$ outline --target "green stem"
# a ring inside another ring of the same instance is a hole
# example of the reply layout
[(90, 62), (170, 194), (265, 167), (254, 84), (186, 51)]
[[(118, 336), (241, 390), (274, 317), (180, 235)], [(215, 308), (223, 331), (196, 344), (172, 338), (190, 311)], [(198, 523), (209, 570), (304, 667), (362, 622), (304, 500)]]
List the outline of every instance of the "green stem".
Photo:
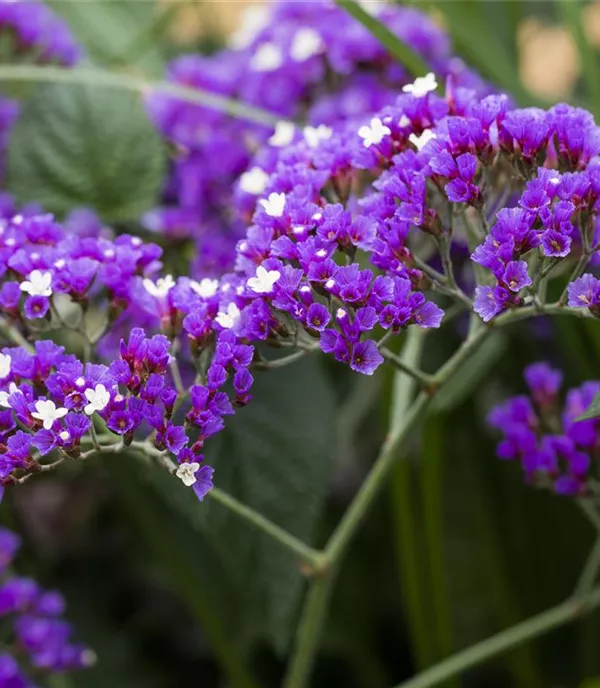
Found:
[(335, 577), (334, 572), (329, 570), (326, 575), (311, 582), (303, 608), (296, 637), (296, 650), (292, 658), (283, 682), (283, 688), (304, 688), (308, 683), (320, 641)]
[(332, 536), (325, 550), (327, 558), (331, 561), (339, 561), (345, 552), (356, 531), (374, 500), (398, 456), (399, 451), (409, 433), (413, 430), (415, 425), (422, 417), (430, 404), (431, 399), (427, 394), (421, 393), (403, 417), (401, 426), (396, 434), (391, 434), (384, 443), (382, 450)]
[(384, 24), (353, 0), (335, 0), (336, 4), (362, 24), (400, 63), (410, 73), (414, 76), (422, 76), (431, 71), (430, 66), (410, 47), (399, 39), (397, 35)]
[(392, 540), (401, 580), (401, 597), (408, 627), (412, 650), (416, 665), (420, 669), (429, 666), (438, 659), (434, 645), (435, 637), (430, 624), (431, 620), (427, 581), (424, 572), (422, 533), (416, 514), (412, 467), (408, 461), (401, 461), (395, 465), (391, 475), (390, 488), (394, 536)]
[(579, 578), (573, 595), (575, 598), (584, 599), (594, 584), (600, 569), (600, 535), (596, 541), (587, 559), (581, 574)]
[(215, 486), (208, 494), (209, 498), (225, 507), (236, 514), (255, 527), (271, 537), (283, 546), (298, 555), (302, 561), (314, 570), (320, 570), (323, 558), (322, 553), (305, 544), (300, 540), (253, 509), (245, 505)]
[(104, 70), (83, 68), (69, 69), (56, 66), (16, 65), (5, 65), (0, 65), (0, 82), (17, 81), (82, 84), (122, 89), (148, 95), (153, 92), (172, 96), (186, 102), (218, 110), (240, 119), (268, 125), (275, 124), (280, 118), (256, 107), (203, 90), (166, 82), (150, 81), (127, 74), (109, 72)]
[(405, 363), (403, 358), (397, 355), (385, 347), (382, 347), (380, 351), (384, 358), (399, 371), (409, 376), (419, 383), (420, 386), (426, 389), (431, 384), (433, 377)]
[(34, 348), (31, 343), (27, 341), (23, 335), (18, 330), (18, 329), (8, 323), (5, 319), (0, 317), (0, 334), (4, 335), (9, 341), (18, 346), (21, 346), (30, 353), (34, 352)]
[[(407, 461), (400, 461), (393, 467), (390, 489), (393, 523), (396, 534), (394, 541), (394, 547), (402, 580), (402, 596), (407, 617), (415, 656), (419, 667), (427, 667), (436, 660), (435, 651), (432, 646), (432, 635), (429, 631), (429, 622), (430, 616), (426, 611), (428, 602), (423, 573), (423, 562), (419, 555), (423, 551), (419, 546), (421, 538), (414, 508), (411, 464)], [(401, 427), (405, 411), (409, 407), (415, 387), (414, 379), (403, 374), (401, 369), (394, 377), (394, 389), (390, 427), (392, 434)], [(413, 330), (408, 333), (401, 359), (406, 367), (419, 365), (422, 354), (423, 334)]]
[(447, 435), (444, 416), (437, 414), (427, 420), (422, 433), (422, 458), (420, 463), (421, 493), (423, 516), (425, 549), (428, 555), (429, 581), (431, 585), (431, 601), (433, 609), (433, 626), (437, 659), (448, 656), (453, 651), (451, 621), (448, 596), (444, 549), (444, 494), (443, 490), (444, 440)]
[(565, 602), (495, 635), (458, 653), (411, 679), (400, 684), (395, 688), (430, 688), (450, 679), (482, 663), (527, 641), (534, 639), (576, 619), (600, 605), (600, 586), (581, 599), (568, 598)]

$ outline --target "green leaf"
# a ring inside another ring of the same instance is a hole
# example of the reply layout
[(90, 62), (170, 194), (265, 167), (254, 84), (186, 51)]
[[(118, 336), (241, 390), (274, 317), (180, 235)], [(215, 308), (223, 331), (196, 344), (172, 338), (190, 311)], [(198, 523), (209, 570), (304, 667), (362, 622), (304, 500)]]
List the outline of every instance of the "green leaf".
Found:
[(413, 76), (422, 76), (431, 71), (431, 67), (411, 48), (400, 40), (387, 26), (366, 11), (354, 0), (336, 0), (336, 4), (344, 9), (367, 29)]
[[(252, 403), (232, 417), (207, 459), (215, 468), (215, 484), (250, 506), (305, 542), (311, 543), (327, 492), (334, 455), (336, 406), (332, 391), (318, 359), (299, 361), (292, 366), (262, 374), (257, 380)], [(289, 642), (303, 585), (299, 562), (294, 555), (218, 503), (208, 500), (200, 505), (192, 492), (175, 479), (157, 470), (146, 470), (143, 475), (172, 507), (182, 513), (203, 538), (198, 540), (199, 549), (208, 546), (217, 554), (232, 583), (228, 611), (236, 620), (236, 631), (247, 641), (264, 638), (282, 653)], [(236, 600), (243, 602), (235, 609)]]
[(594, 398), (591, 403), (587, 410), (580, 416), (575, 420), (578, 421), (597, 418), (600, 417), (600, 392)]
[(488, 337), (469, 359), (468, 365), (464, 365), (461, 369), (440, 391), (435, 398), (431, 409), (437, 412), (442, 411), (446, 412), (458, 406), (468, 399), (481, 383), (486, 379), (490, 372), (506, 352), (508, 344), (506, 337), (498, 332)]
[(22, 112), (11, 137), (8, 159), (8, 190), (14, 193), (20, 203), (37, 202), (50, 211), (61, 215), (76, 206), (92, 206), (106, 222), (135, 219), (155, 204), (161, 188), (165, 163), (164, 146), (145, 114), (137, 96), (112, 89), (70, 84), (56, 84), (39, 87), (24, 104)]
[(170, 14), (169, 8), (162, 7), (156, 2), (138, 2), (95, 0), (87, 0), (83, 3), (78, 0), (50, 0), (50, 4), (55, 11), (66, 20), (71, 30), (83, 46), (92, 62), (103, 65), (113, 65), (122, 64), (142, 68), (145, 73), (160, 76), (163, 70), (164, 62), (159, 40), (154, 40), (151, 44), (144, 43), (141, 50), (133, 52), (130, 46), (139, 45), (142, 37), (153, 30), (158, 20)]

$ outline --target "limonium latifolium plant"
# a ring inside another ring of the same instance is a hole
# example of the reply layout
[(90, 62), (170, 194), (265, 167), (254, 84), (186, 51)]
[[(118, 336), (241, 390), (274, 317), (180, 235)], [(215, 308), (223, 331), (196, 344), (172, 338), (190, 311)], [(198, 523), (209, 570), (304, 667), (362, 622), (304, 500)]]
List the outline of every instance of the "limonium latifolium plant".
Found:
[[(18, 207), (7, 195), (0, 206), (0, 468), (1, 487), (13, 490), (39, 476), (111, 454), (155, 472), (201, 501), (213, 499), (294, 554), (310, 585), (285, 688), (307, 687), (332, 586), (341, 560), (411, 432), (494, 331), (537, 316), (600, 318), (600, 281), (595, 275), (600, 249), (600, 129), (588, 111), (562, 103), (547, 108), (517, 107), (509, 95), (497, 92), (453, 56), (447, 36), (422, 14), (407, 8), (368, 6), (379, 22), (417, 54), (426, 68), (409, 71), (339, 6), (326, 2), (283, 2), (245, 42), (210, 57), (182, 56), (169, 66), (167, 88), (143, 87), (144, 104), (158, 131), (178, 149), (164, 182), (161, 204), (137, 220), (150, 234), (136, 236), (134, 223), (107, 228), (90, 208), (57, 218), (39, 206)], [(220, 467), (205, 459), (210, 444), (253, 400), (255, 377), (318, 355), (343, 374), (371, 377), (387, 366), (401, 388), (391, 429), (373, 465), (323, 549), (316, 549), (219, 488)], [(529, 394), (507, 400), (490, 411), (489, 424), (502, 433), (498, 457), (521, 463), (525, 482), (574, 500), (598, 529), (598, 421), (595, 416), (600, 383), (588, 382), (560, 397), (561, 372), (540, 362), (524, 370)], [(59, 618), (63, 602), (7, 568), (19, 543), (9, 531), (0, 531), (0, 609), (11, 621), (15, 641), (0, 657), (0, 686), (28, 686), (22, 655), (35, 672), (83, 668), (93, 655), (69, 642), (70, 627)], [(29, 51), (33, 62), (65, 67), (33, 67), (28, 75), (59, 81), (81, 78), (72, 67), (83, 54), (62, 24), (46, 38), (55, 16), (34, 4), (0, 4), (0, 27), (11, 26), (13, 57)], [(574, 597), (550, 612), (451, 659), (405, 685), (424, 688), (599, 605), (600, 591), (591, 589), (600, 567), (600, 543), (593, 549)], [(436, 370), (420, 361), (424, 346), (449, 334), (462, 342)], [(169, 242), (191, 241), (194, 257), (182, 275), (172, 268)], [(235, 117), (235, 100), (270, 112), (261, 124)], [(221, 97), (200, 108), (193, 89), (203, 89)], [(7, 104), (6, 140), (19, 108)]]

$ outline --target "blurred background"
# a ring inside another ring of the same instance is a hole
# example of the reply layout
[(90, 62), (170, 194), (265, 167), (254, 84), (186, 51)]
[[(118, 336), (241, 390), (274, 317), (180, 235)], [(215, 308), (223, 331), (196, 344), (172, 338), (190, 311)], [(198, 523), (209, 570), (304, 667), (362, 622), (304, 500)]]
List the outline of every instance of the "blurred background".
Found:
[[(473, 359), (468, 369), (438, 401), (435, 412), (406, 449), (406, 455), (354, 543), (339, 578), (312, 685), (318, 688), (390, 687), (449, 654), (561, 601), (569, 594), (595, 535), (570, 501), (522, 486), (519, 469), (495, 460), (495, 442), (484, 422), (491, 405), (523, 389), (522, 367), (541, 358), (563, 367), (568, 387), (600, 376), (600, 332), (587, 321), (546, 321), (496, 334)], [(98, 653), (97, 667), (53, 682), (54, 688), (160, 688), (249, 686), (241, 666), (247, 661), (260, 687), (280, 686), (305, 583), (293, 559), (215, 504), (198, 505), (162, 474), (147, 473), (121, 456), (40, 478), (10, 493), (0, 508), (0, 520), (21, 533), (26, 545), (18, 560), (19, 571), (64, 591), (77, 633)], [(212, 450), (217, 483), (318, 547), (324, 543), (357, 489), (385, 436), (391, 389), (389, 373), (363, 379), (325, 361), (274, 372), (260, 381), (256, 402), (243, 411)], [(455, 52), (486, 79), (513, 94), (521, 105), (541, 105), (564, 99), (600, 113), (600, 2), (489, 2), (414, 2), (449, 32)], [(63, 17), (95, 66), (160, 80), (169, 61), (185, 52), (211, 54), (242, 35), (249, 15), (267, 2), (52, 0), (49, 7)], [(600, 682), (600, 617), (597, 613), (478, 668), (446, 688), (599, 688)], [(424, 369), (434, 369), (460, 341), (451, 329), (428, 346)]]

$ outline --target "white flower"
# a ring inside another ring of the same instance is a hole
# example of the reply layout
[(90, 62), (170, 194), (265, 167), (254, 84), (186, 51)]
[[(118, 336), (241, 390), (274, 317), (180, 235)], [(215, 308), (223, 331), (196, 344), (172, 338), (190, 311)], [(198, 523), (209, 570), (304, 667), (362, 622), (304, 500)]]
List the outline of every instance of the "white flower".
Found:
[(164, 298), (175, 285), (175, 281), (171, 275), (167, 275), (163, 278), (159, 278), (155, 284), (151, 279), (145, 278), (142, 283), (146, 291), (152, 296), (159, 298)]
[(438, 86), (434, 73), (429, 72), (425, 77), (417, 77), (413, 83), (403, 86), (403, 92), (409, 93), (418, 98), (423, 97), (428, 93), (436, 90)]
[(11, 381), (8, 392), (6, 391), (0, 391), (0, 406), (7, 408), (12, 408), (8, 401), (8, 397), (13, 394), (20, 391), (15, 383)]
[(11, 366), (11, 356), (7, 354), (0, 353), (0, 379), (4, 379), (10, 374)]
[(398, 123), (400, 127), (406, 127), (411, 125), (411, 121), (407, 116), (403, 114), (400, 119)]
[(426, 130), (419, 136), (412, 134), (409, 137), (409, 141), (414, 144), (417, 150), (421, 150), (428, 142), (436, 138), (436, 134), (430, 130)]
[(273, 192), (268, 197), (268, 199), (261, 199), (260, 203), (263, 207), (267, 215), (271, 217), (281, 217), (283, 216), (286, 200), (286, 195), (283, 193), (277, 193)]
[(84, 393), (86, 398), (89, 403), (85, 406), (84, 411), (86, 415), (91, 416), (96, 411), (101, 411), (107, 406), (110, 401), (110, 394), (103, 384), (97, 384), (94, 389), (86, 389)]
[(205, 278), (198, 282), (190, 279), (190, 288), (197, 294), (203, 298), (209, 298), (216, 294), (218, 290), (219, 284), (218, 280)]
[(293, 60), (297, 62), (302, 62), (321, 52), (323, 45), (321, 35), (313, 29), (304, 27), (298, 30), (294, 36), (290, 50), (290, 55)]
[(270, 176), (259, 167), (253, 167), (253, 168), (242, 174), (240, 178), (240, 187), (242, 191), (254, 195), (262, 194), (265, 189)]
[(313, 127), (309, 126), (304, 128), (303, 132), (305, 140), (310, 148), (316, 148), (321, 141), (330, 139), (333, 133), (332, 129), (325, 125), (320, 125), (317, 127)]
[(20, 285), (20, 289), (32, 296), (43, 296), (47, 297), (52, 295), (52, 290), (51, 286), (52, 280), (52, 272), (42, 272), (39, 270), (33, 270), (30, 274), (27, 281), (22, 282)]
[(241, 314), (240, 310), (234, 302), (231, 302), (228, 306), (226, 312), (220, 311), (217, 315), (215, 320), (219, 325), (225, 329), (232, 329), (236, 325), (240, 318)]
[(263, 266), (259, 266), (256, 271), (256, 276), (248, 279), (247, 286), (253, 291), (258, 294), (268, 294), (272, 292), (274, 284), (278, 281), (281, 276), (280, 272), (276, 270), (271, 270), (267, 271)]
[(269, 144), (276, 147), (285, 147), (291, 143), (295, 134), (295, 128), (294, 124), (288, 121), (282, 120), (275, 124), (275, 132), (268, 140)]
[(283, 55), (280, 48), (273, 43), (264, 43), (258, 47), (250, 61), (250, 68), (259, 72), (270, 72), (279, 68), (283, 62)]
[(69, 432), (66, 430), (64, 430), (59, 433), (59, 437), (62, 441), (66, 442), (70, 440), (71, 436)]
[(237, 49), (247, 48), (263, 29), (269, 24), (270, 14), (269, 10), (265, 7), (253, 5), (245, 9), (242, 14), (241, 24), (235, 32), (231, 36), (229, 42), (230, 46)]
[(389, 127), (385, 126), (379, 118), (371, 119), (370, 125), (365, 125), (360, 128), (357, 134), (363, 139), (365, 147), (369, 147), (372, 145), (380, 143), (384, 137), (391, 134)]
[(358, 4), (368, 13), (373, 16), (377, 16), (385, 7), (386, 3), (381, 0), (358, 0)]
[(176, 476), (183, 482), (185, 486), (189, 487), (196, 483), (195, 473), (197, 472), (201, 465), (197, 462), (186, 462), (181, 464), (180, 464), (175, 473)]
[(44, 429), (49, 430), (51, 429), (55, 421), (67, 415), (69, 409), (63, 408), (57, 408), (54, 402), (50, 400), (40, 400), (35, 403), (35, 411), (31, 413), (32, 417), (42, 421)]

